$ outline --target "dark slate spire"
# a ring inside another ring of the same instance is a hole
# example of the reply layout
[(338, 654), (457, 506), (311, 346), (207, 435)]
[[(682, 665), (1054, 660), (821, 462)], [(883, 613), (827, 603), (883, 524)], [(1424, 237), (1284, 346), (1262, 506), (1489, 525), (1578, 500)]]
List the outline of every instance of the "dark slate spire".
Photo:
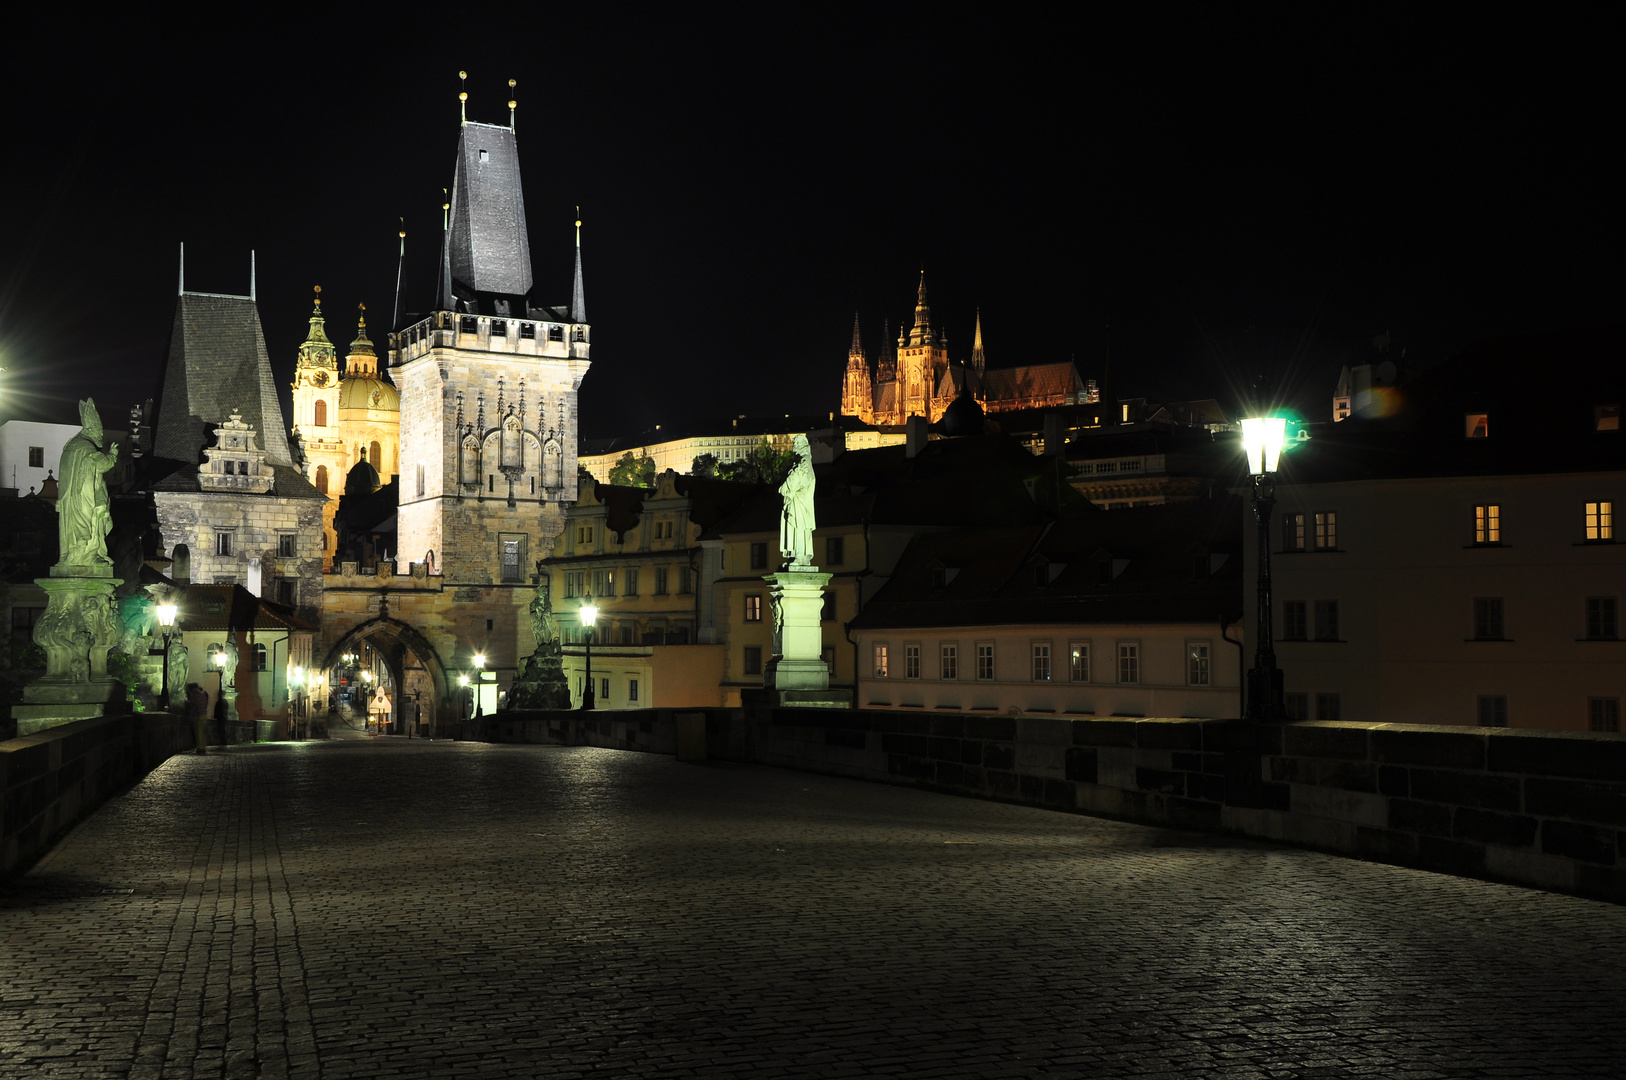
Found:
[(578, 217), (575, 223), (576, 227), (576, 250), (570, 316), (570, 322), (584, 324), (588, 321), (586, 316), (580, 232), (581, 222)]
[[(515, 135), (508, 127), (470, 122), (462, 124), (449, 209), (450, 215), (443, 264), (443, 290), (449, 283), (452, 294), (467, 299), (478, 293), (525, 297), (531, 292), (533, 281)], [(444, 310), (456, 306), (443, 294), (440, 305)]]
[(235, 412), (255, 428), (269, 464), (292, 467), (285, 427), (256, 305), (249, 297), (183, 292), (178, 299), (169, 354), (162, 385), (154, 451), (157, 456), (196, 465), (213, 431)]

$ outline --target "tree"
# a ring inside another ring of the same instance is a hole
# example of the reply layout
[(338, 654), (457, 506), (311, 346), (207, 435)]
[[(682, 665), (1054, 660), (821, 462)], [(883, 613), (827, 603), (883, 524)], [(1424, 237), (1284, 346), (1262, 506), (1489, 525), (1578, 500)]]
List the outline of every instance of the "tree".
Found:
[(612, 485), (621, 486), (653, 487), (655, 476), (655, 462), (648, 455), (636, 460), (628, 450), (616, 463), (612, 468), (609, 481)]
[(713, 453), (704, 453), (694, 458), (692, 463), (691, 470), (692, 475), (707, 478), (714, 478), (719, 474), (720, 462)]
[(781, 451), (775, 450), (765, 436), (760, 444), (739, 461), (723, 463), (717, 467), (716, 475), (722, 479), (779, 486), (799, 461), (799, 455), (789, 450)]

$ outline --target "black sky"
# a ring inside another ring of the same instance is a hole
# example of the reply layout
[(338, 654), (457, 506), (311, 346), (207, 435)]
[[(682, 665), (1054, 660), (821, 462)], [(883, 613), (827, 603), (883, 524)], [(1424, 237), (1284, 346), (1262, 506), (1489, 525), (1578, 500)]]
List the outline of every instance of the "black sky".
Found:
[(378, 341), (394, 297), (398, 217), (407, 228), (406, 308), (421, 311), (433, 290), (442, 198), (457, 141), (457, 70), (469, 70), (470, 119), (506, 122), (507, 78), (518, 79), (518, 129), (535, 275), (561, 303), (568, 295), (574, 208), (580, 203), (595, 363), (582, 392), (582, 428), (591, 436), (710, 416), (835, 409), (854, 310), (873, 351), (884, 319), (909, 319), (922, 265), (953, 355), (965, 356), (979, 305), (991, 365), (1076, 358), (1087, 376), (1098, 375), (1109, 343), (1121, 393), (1234, 400), (1260, 370), (1308, 414), (1324, 413), (1340, 365), (1368, 357), (1373, 335), (1386, 331), (1424, 368), (1478, 337), (1620, 320), (1619, 91), (1603, 25), (1378, 21), (1364, 11), (1344, 18), (1106, 21), (1087, 7), (1049, 21), (1014, 9), (911, 9), (907, 20), (811, 7), (724, 17), (653, 17), (618, 8), (598, 20), (538, 7), (483, 16), (471, 7), (439, 26), (305, 16), (201, 33), (188, 22), (25, 26), (5, 80), (4, 240), (0, 245), (0, 415), (70, 420), (74, 394), (116, 409), (153, 393), (169, 343), (179, 241), (186, 241), (190, 289), (246, 292), (249, 249), (258, 251), (259, 305), (274, 369), (285, 384), (305, 330), (312, 284), (321, 284), (333, 340), (349, 341), (356, 302), (367, 302)]

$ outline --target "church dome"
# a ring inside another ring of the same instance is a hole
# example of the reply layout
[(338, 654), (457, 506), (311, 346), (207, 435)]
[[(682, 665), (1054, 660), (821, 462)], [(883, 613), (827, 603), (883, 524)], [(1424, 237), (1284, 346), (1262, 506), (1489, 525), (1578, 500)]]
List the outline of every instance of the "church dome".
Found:
[[(339, 387), (339, 408), (400, 412), (399, 394), (395, 387), (380, 377), (376, 351), (366, 332), (364, 313), (358, 320), (358, 334), (346, 358), (346, 370)], [(360, 305), (363, 314), (366, 306)]]
[(963, 385), (961, 393), (947, 408), (937, 426), (942, 435), (957, 437), (983, 434), (985, 414), (983, 409)]
[(353, 466), (346, 475), (344, 491), (345, 496), (369, 495), (379, 490), (382, 485), (378, 472), (364, 459)]
[(368, 409), (395, 412), (400, 412), (399, 393), (395, 387), (379, 378), (359, 376), (347, 376), (340, 382), (339, 405), (341, 409)]

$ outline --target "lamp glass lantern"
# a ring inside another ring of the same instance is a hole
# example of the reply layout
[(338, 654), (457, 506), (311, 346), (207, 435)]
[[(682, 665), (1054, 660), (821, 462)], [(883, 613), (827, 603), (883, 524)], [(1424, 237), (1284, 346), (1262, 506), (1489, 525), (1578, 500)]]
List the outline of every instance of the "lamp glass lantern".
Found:
[(1285, 439), (1286, 419), (1274, 417), (1246, 418), (1241, 420), (1242, 438), (1250, 475), (1259, 476), (1276, 473)]
[(1258, 721), (1275, 721), (1283, 718), (1283, 675), (1277, 665), (1273, 641), (1272, 598), (1269, 540), (1270, 522), (1275, 503), (1275, 480), (1285, 439), (1286, 421), (1279, 417), (1256, 417), (1241, 419), (1242, 442), (1253, 483), (1253, 510), (1257, 526), (1256, 602), (1256, 638), (1254, 667), (1249, 674), (1247, 712), (1249, 718)]

